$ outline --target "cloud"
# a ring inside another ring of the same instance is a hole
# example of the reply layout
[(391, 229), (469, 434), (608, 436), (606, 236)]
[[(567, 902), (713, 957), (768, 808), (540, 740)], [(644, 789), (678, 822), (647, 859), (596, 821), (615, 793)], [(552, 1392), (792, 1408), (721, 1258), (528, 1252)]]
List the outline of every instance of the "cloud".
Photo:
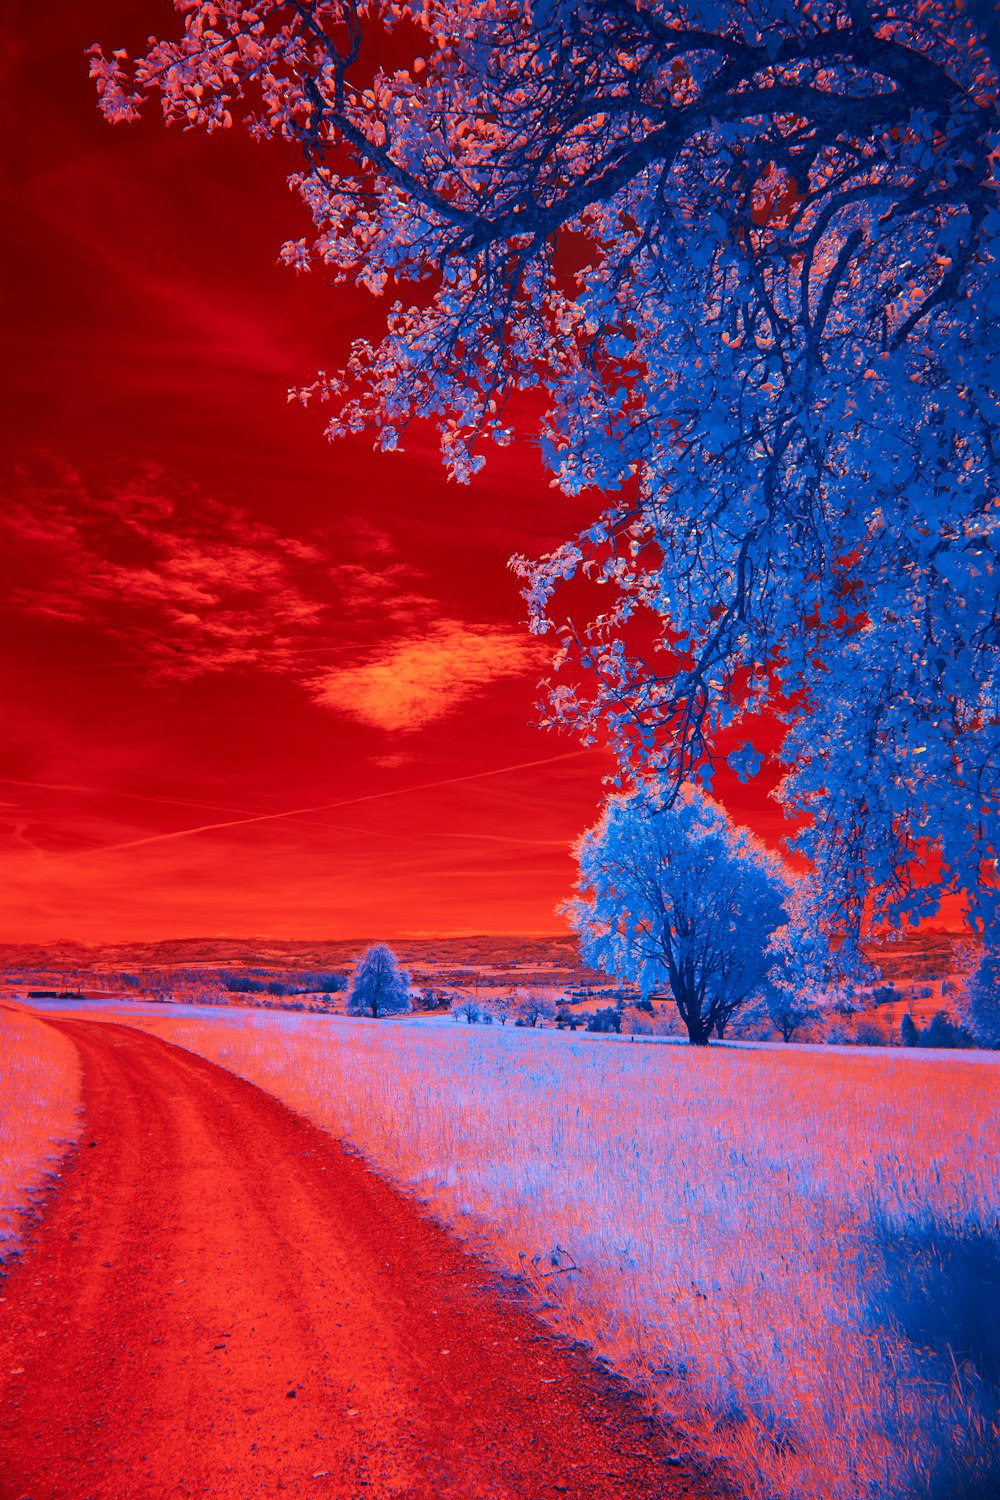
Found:
[(453, 619), (438, 620), (423, 633), (395, 640), (362, 664), (336, 669), (316, 678), (314, 689), (317, 701), (369, 725), (393, 732), (413, 732), (441, 719), (496, 680), (535, 671), (544, 656), (544, 647), (529, 637), (507, 627), (469, 624)]
[(237, 509), (191, 493), (171, 494), (164, 474), (152, 466), (117, 483), (93, 486), (66, 465), (42, 460), (32, 474), (20, 473), (0, 509), (0, 530), (9, 578), (7, 601), (15, 610), (73, 624), (91, 624), (121, 643), (155, 674), (184, 679), (240, 664), (289, 671), (303, 642), (315, 639), (334, 598), (327, 555), (311, 543), (287, 536)]
[(292, 676), (308, 687), (320, 656), (340, 663), (385, 634), (416, 630), (441, 613), (438, 603), (415, 589), (420, 573), (395, 555), (385, 534), (367, 531), (355, 539), (365, 562), (342, 556), (351, 540), (320, 533), (306, 538), (290, 536), (237, 508), (171, 485), (166, 475), (153, 464), (113, 482), (93, 483), (67, 465), (40, 454), (28, 470), (19, 471), (0, 498), (0, 552), (5, 559), (7, 605), (17, 612), (73, 626), (89, 624), (125, 647), (130, 660), (144, 665), (153, 676), (184, 680), (227, 669), (250, 667)]
[[(89, 625), (116, 642), (127, 659), (155, 678), (183, 681), (227, 670), (252, 669), (291, 678), (319, 705), (391, 733), (416, 731), (444, 717), (497, 680), (536, 671), (548, 656), (542, 644), (514, 627), (464, 622), (420, 589), (422, 573), (400, 557), (384, 533), (365, 530), (354, 537), (318, 532), (299, 538), (197, 493), (172, 489), (165, 473), (151, 465), (118, 481), (95, 484), (64, 464), (42, 457), (9, 488), (0, 505), (0, 554), (6, 558), (8, 608), (72, 627)], [(389, 770), (403, 761), (382, 759), (379, 763)]]
[(341, 563), (331, 568), (330, 575), (339, 590), (341, 614), (352, 619), (376, 618), (382, 622), (389, 621), (401, 627), (412, 627), (418, 622), (429, 622), (440, 614), (437, 602), (412, 588), (413, 581), (420, 576), (410, 564), (393, 560), (376, 570), (359, 563)]

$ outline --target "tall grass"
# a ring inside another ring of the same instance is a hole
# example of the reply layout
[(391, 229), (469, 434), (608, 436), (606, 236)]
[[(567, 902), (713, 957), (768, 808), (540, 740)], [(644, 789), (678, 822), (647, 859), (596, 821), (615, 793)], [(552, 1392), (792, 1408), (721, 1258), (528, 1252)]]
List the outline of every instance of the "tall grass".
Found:
[(66, 1038), (29, 1015), (0, 1008), (0, 1262), (16, 1247), (20, 1214), (28, 1206), (68, 1144), (79, 1132), (80, 1069), (75, 1048)]
[[(775, 1049), (696, 1049), (617, 1043), (500, 1028), (447, 1028), (253, 1012), (168, 1020), (161, 1014), (138, 1023), (249, 1078), (361, 1150), (369, 1160), (508, 1269), (532, 1280), (543, 1315), (623, 1373), (704, 1450), (725, 1457), (749, 1495), (811, 1500), (1000, 1494), (990, 1435), (997, 1407), (993, 1345), (954, 1346), (956, 1326), (969, 1344), (968, 1276), (989, 1289), (997, 1236), (1000, 1071), (985, 1058)], [(927, 1320), (942, 1295), (952, 1308)]]

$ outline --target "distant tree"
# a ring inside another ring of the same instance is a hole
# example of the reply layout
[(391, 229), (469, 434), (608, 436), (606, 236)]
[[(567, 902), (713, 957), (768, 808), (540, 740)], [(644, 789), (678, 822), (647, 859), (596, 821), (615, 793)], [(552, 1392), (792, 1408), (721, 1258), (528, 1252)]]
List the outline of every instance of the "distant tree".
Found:
[(974, 1044), (972, 1039), (963, 1028), (955, 1024), (954, 1020), (945, 1010), (937, 1010), (920, 1038), (920, 1046), (939, 1049), (966, 1048)]
[(1000, 950), (991, 947), (984, 953), (978, 966), (967, 981), (958, 999), (957, 1007), (961, 1022), (978, 1046), (990, 1049), (1000, 1049)]
[(766, 1011), (769, 1019), (782, 1037), (783, 1042), (789, 1043), (801, 1028), (819, 1015), (819, 1007), (806, 995), (797, 995), (792, 991), (769, 987), (765, 999)]
[(457, 997), (452, 1003), (451, 1010), (456, 1019), (463, 1019), (469, 1024), (476, 1024), (483, 1020), (483, 1008), (476, 996), (465, 994)]
[(773, 961), (763, 988), (763, 1002), (768, 1018), (787, 1044), (806, 1023), (819, 1017), (824, 1007), (826, 988), (833, 974), (835, 962), (819, 919), (820, 904), (814, 882), (801, 878), (794, 883), (786, 903), (791, 920), (773, 933), (769, 947)]
[(320, 973), (309, 976), (309, 987), (317, 992), (331, 994), (343, 991), (347, 985), (347, 977), (338, 973)]
[(606, 1007), (597, 1009), (592, 1013), (587, 1022), (587, 1030), (596, 1033), (620, 1033), (622, 1026), (622, 1010), (616, 1007)]
[(515, 999), (509, 991), (498, 991), (491, 998), (489, 1004), (493, 1016), (502, 1026), (506, 1025), (508, 1019), (515, 1009)]
[(658, 788), (647, 786), (629, 794), (609, 796), (600, 821), (583, 835), (574, 849), (579, 863), (578, 897), (561, 907), (578, 935), (584, 960), (637, 983), (644, 997), (667, 982), (692, 1044), (707, 1045), (712, 1030), (724, 1023), (765, 985), (773, 960), (768, 946), (775, 931), (789, 920), (784, 903), (790, 888), (782, 866), (747, 830), (734, 827), (722, 807), (692, 787), (671, 804), (663, 802)]
[(542, 1021), (555, 1019), (555, 1006), (544, 996), (519, 991), (516, 1007), (517, 1015), (523, 1025), (532, 1028), (537, 1027)]
[(968, 1048), (976, 1045), (976, 1040), (964, 1026), (956, 1024), (955, 1020), (944, 1010), (938, 1010), (924, 1029), (917, 1027), (909, 1014), (903, 1016), (900, 1029), (903, 1046), (936, 1049)]
[(231, 973), (224, 971), (220, 977), (226, 989), (234, 993), (260, 994), (266, 992), (266, 983), (262, 980), (245, 975)]
[(415, 1008), (424, 1011), (434, 1011), (449, 1008), (449, 999), (445, 994), (429, 986), (420, 988), (414, 1001)]
[(627, 1006), (623, 1008), (621, 1019), (621, 1029), (626, 1034), (646, 1036), (654, 1034), (654, 1021), (649, 1011), (639, 1003)]
[(345, 1009), (350, 1014), (369, 1014), (376, 1018), (388, 1015), (408, 1013), (411, 1008), (408, 992), (408, 975), (400, 969), (394, 953), (385, 944), (374, 944), (363, 954), (351, 978)]

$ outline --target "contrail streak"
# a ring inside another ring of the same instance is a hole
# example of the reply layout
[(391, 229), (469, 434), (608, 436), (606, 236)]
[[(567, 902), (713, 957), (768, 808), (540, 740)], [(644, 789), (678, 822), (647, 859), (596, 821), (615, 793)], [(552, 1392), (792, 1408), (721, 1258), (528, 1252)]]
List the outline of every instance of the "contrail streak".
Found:
[(204, 824), (109, 845), (100, 846), (65, 856), (70, 859), (85, 858), (193, 837), (204, 833), (297, 817), (431, 790), (552, 764), (601, 752), (594, 747), (464, 775), (342, 800)]
[(214, 802), (208, 802), (182, 798), (174, 798), (126, 792), (108, 788), (101, 788), (58, 783), (48, 783), (0, 776), (0, 784), (21, 787), (83, 795), (110, 800), (129, 800), (161, 805), (190, 807), (244, 814), (250, 816), (248, 810)]

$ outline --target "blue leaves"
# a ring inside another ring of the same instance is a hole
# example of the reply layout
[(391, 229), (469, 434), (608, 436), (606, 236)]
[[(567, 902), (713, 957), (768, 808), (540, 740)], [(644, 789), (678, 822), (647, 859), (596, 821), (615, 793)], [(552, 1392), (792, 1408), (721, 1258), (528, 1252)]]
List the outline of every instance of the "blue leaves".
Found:
[[(579, 573), (603, 585), (595, 615), (565, 636), (563, 658), (590, 683), (552, 684), (548, 722), (613, 744), (625, 773), (665, 767), (711, 786), (713, 739), (778, 684), (774, 717), (798, 715), (783, 746), (785, 806), (805, 823), (804, 844), (824, 873), (829, 912), (857, 923), (910, 902), (918, 879), (934, 894), (963, 884), (974, 908), (992, 889), (999, 789), (985, 689), (1000, 677), (996, 497), (1000, 491), (1000, 223), (992, 153), (1000, 136), (994, 64), (974, 6), (922, 4), (919, 28), (883, 21), (909, 7), (873, 7), (879, 74), (849, 62), (847, 8), (801, 0), (650, 0), (651, 11), (546, 0), (539, 6), (439, 6), (419, 70), (349, 84), (346, 123), (325, 55), (308, 35), (308, 7), (287, 7), (283, 23), (250, 28), (238, 0), (193, 8), (234, 45), (205, 45), (190, 16), (182, 43), (158, 43), (138, 72), (92, 58), (107, 113), (131, 119), (142, 92), (161, 91), (168, 117), (213, 128), (212, 101), (263, 92), (264, 133), (302, 139), (303, 106), (322, 115), (324, 158), (294, 178), (317, 232), (286, 247), (288, 265), (322, 262), (334, 276), (382, 293), (411, 279), (422, 284), (418, 305), (388, 310), (382, 341), (357, 341), (344, 370), (299, 393), (334, 403), (329, 435), (365, 432), (390, 449), (415, 417), (436, 423), (450, 474), (467, 483), (483, 464), (483, 441), (507, 442), (499, 412), (517, 390), (543, 394), (542, 459), (563, 492), (605, 491), (605, 513), (570, 546), (518, 565), (535, 632), (558, 634), (553, 601)], [(743, 783), (757, 774), (762, 759), (747, 742), (726, 761)], [(649, 652), (625, 624), (646, 614), (663, 632)], [(359, 128), (369, 147), (352, 166), (348, 141)], [(673, 135), (663, 155), (663, 108), (669, 103)], [(568, 277), (560, 253), (570, 236), (577, 245)]]
[(727, 757), (727, 765), (737, 776), (741, 783), (745, 783), (754, 778), (757, 774), (763, 762), (763, 756), (757, 752), (749, 741), (745, 741), (738, 749), (730, 753)]

